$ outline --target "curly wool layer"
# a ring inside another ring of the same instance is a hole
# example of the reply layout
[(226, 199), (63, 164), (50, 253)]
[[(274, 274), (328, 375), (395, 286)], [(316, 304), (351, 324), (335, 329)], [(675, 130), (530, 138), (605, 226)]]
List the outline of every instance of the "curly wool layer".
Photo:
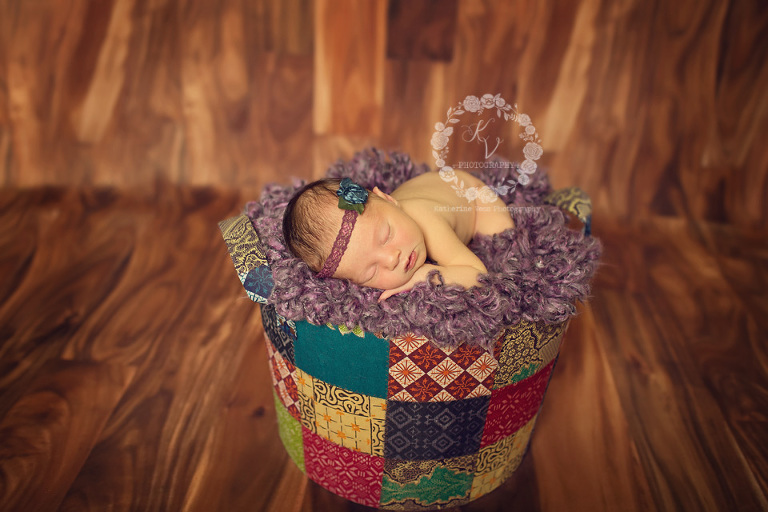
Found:
[[(462, 342), (478, 345), (490, 350), (500, 330), (521, 320), (560, 323), (576, 313), (574, 302), (587, 298), (590, 292), (590, 281), (597, 267), (601, 249), (598, 241), (566, 227), (566, 217), (559, 209), (542, 205), (544, 197), (551, 189), (543, 171), (537, 171), (526, 186), (518, 188), (503, 198), (509, 207), (516, 227), (496, 235), (476, 237), (469, 246), (487, 267), (489, 273), (479, 278), (480, 286), (468, 289), (455, 285), (420, 283), (407, 293), (394, 296), (381, 303), (377, 300), (381, 291), (338, 279), (318, 279), (304, 262), (292, 256), (285, 246), (281, 229), (283, 213), (290, 198), (305, 182), (297, 180), (293, 186), (267, 185), (260, 201), (247, 204), (246, 209), (264, 249), (274, 277), (274, 287), (268, 301), (286, 318), (320, 324), (330, 323), (351, 328), (358, 326), (386, 337), (413, 333), (427, 337), (442, 347), (454, 346)], [(349, 177), (369, 189), (376, 186), (390, 193), (401, 183), (429, 170), (426, 165), (414, 165), (409, 156), (399, 153), (386, 153), (372, 149), (356, 154), (350, 162), (339, 162), (328, 170), (327, 177)], [(517, 167), (485, 169), (478, 175), (485, 183), (494, 187), (517, 180)]]

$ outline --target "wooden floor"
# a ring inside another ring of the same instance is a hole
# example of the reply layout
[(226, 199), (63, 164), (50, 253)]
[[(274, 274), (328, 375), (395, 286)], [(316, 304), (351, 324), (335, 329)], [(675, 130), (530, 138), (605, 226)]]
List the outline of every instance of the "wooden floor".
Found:
[[(364, 510), (321, 490), (292, 465), (279, 442), (259, 310), (244, 295), (215, 223), (238, 212), (267, 182), (319, 176), (331, 162), (370, 145), (407, 152), (433, 166), (431, 137), (448, 110), (468, 95), (498, 94), (530, 116), (545, 149), (541, 160), (556, 187), (581, 185), (595, 200), (595, 232), (606, 248), (591, 300), (572, 322), (528, 454), (517, 474), (499, 490), (461, 509), (468, 511), (768, 511), (768, 86), (768, 10), (764, 0), (622, 0), (0, 0), (0, 511), (271, 512)], [(507, 146), (498, 154), (519, 161), (522, 147)], [(501, 134), (517, 142), (515, 131)]]
[[(217, 231), (216, 221), (238, 211), (245, 198), (232, 191), (159, 185), (153, 194), (109, 190), (44, 188), (0, 193), (0, 252), (3, 277), (0, 290), (0, 507), (3, 511), (106, 510), (165, 511), (317, 511), (362, 510), (310, 483), (290, 461), (278, 441), (264, 339), (257, 306), (245, 297)], [(693, 231), (686, 223), (662, 219), (631, 230), (598, 218), (595, 231), (605, 244), (605, 257), (591, 301), (571, 324), (528, 455), (516, 476), (500, 489), (461, 510), (536, 510), (551, 511), (640, 510), (765, 510), (768, 506), (768, 391), (766, 340), (768, 332), (768, 240), (763, 235), (705, 226)]]

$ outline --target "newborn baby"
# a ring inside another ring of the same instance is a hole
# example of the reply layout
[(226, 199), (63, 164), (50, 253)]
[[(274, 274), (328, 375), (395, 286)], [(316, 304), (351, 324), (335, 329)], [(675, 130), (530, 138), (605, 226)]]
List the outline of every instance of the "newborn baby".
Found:
[[(384, 290), (378, 301), (412, 288), (415, 284), (426, 280), (429, 272), (439, 270), (446, 284), (458, 284), (467, 288), (478, 285), (477, 276), (488, 272), (480, 259), (468, 249), (467, 245), (476, 234), (495, 234), (515, 226), (504, 202), (493, 194), (491, 202), (472, 201), (460, 196), (435, 172), (428, 172), (405, 182), (389, 195), (375, 187), (370, 192), (348, 179), (326, 179), (313, 182), (300, 189), (288, 204), (283, 221), (283, 233), (289, 250), (318, 273), (318, 277), (347, 279), (360, 285)], [(464, 182), (464, 187), (474, 187), (491, 192), (478, 178), (466, 172), (456, 170), (456, 177)]]

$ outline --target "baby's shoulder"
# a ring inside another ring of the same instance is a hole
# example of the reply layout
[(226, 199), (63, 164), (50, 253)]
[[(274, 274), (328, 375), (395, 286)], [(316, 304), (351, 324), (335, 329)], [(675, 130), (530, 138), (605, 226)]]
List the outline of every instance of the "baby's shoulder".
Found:
[(461, 204), (466, 204), (466, 199), (457, 194), (457, 188), (465, 188), (478, 186), (479, 180), (474, 176), (464, 171), (456, 170), (454, 179), (445, 179), (436, 171), (431, 171), (420, 175), (405, 182), (396, 189), (391, 196), (400, 201), (416, 201), (431, 206), (435, 204), (449, 206), (457, 206)]

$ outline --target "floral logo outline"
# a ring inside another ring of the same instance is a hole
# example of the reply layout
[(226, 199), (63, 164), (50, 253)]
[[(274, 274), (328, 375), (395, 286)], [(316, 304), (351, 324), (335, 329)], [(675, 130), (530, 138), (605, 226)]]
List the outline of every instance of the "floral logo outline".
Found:
[[(515, 189), (518, 184), (524, 186), (530, 182), (530, 177), (537, 169), (536, 161), (543, 155), (541, 140), (529, 116), (519, 112), (517, 104), (511, 105), (499, 95), (485, 94), (479, 98), (473, 95), (468, 95), (454, 107), (449, 107), (446, 116), (446, 122), (437, 122), (431, 139), (432, 153), (441, 178), (448, 183), (452, 183), (451, 187), (459, 197), (465, 197), (469, 202), (478, 199), (485, 204), (495, 200), (498, 195), (504, 195)], [(449, 152), (448, 143), (453, 132), (452, 124), (459, 123), (459, 117), (467, 112), (479, 114), (496, 109), (496, 117), (515, 122), (523, 129), (519, 136), (526, 143), (523, 152), (525, 159), (518, 168), (519, 174), (516, 182), (512, 180), (495, 187), (486, 186), (480, 187), (465, 187), (463, 180), (459, 180), (451, 166), (446, 164), (445, 160)]]

